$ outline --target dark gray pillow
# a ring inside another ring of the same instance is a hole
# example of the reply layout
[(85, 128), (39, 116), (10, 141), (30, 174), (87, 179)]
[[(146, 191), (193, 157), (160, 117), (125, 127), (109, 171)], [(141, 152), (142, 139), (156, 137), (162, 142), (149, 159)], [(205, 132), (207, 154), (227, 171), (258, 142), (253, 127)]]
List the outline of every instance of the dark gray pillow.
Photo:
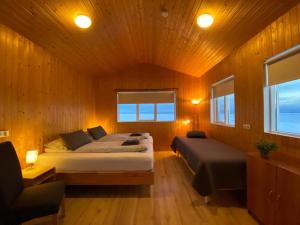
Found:
[(134, 139), (130, 140), (127, 140), (122, 143), (122, 147), (123, 146), (137, 145), (141, 142), (138, 141), (140, 140)]
[(69, 149), (74, 150), (75, 150), (78, 148), (91, 142), (91, 140), (87, 134), (82, 130), (81, 130), (70, 133), (60, 134), (61, 138), (65, 141)]
[(99, 127), (89, 128), (87, 129), (88, 133), (92, 136), (93, 139), (97, 140), (107, 135), (106, 131), (101, 127), (103, 126), (97, 126)]
[(205, 132), (201, 131), (190, 131), (188, 132), (187, 133), (187, 137), (190, 138), (206, 138)]
[(132, 133), (129, 135), (134, 137), (135, 136), (142, 136), (142, 133)]

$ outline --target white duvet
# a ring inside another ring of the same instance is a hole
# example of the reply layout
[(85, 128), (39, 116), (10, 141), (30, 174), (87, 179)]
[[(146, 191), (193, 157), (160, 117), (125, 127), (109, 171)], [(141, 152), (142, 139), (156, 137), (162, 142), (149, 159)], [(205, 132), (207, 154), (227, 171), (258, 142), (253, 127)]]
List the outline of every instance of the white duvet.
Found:
[(108, 142), (110, 141), (103, 142), (99, 142), (95, 141), (85, 145), (71, 152), (78, 153), (106, 153), (125, 152), (142, 152), (147, 150), (147, 146), (145, 142), (141, 140), (139, 145), (134, 145), (122, 146), (123, 141), (114, 141)]

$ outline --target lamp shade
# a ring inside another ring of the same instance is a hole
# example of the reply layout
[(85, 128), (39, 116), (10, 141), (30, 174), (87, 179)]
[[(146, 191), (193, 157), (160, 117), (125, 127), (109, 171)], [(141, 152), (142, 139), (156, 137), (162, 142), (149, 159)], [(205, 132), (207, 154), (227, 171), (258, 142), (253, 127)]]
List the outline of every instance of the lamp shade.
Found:
[(192, 101), (191, 101), (193, 105), (197, 105), (200, 104), (201, 100), (199, 99), (192, 99)]
[(26, 163), (29, 164), (34, 164), (37, 160), (38, 155), (38, 151), (36, 150), (29, 150), (28, 152), (27, 150), (26, 157)]

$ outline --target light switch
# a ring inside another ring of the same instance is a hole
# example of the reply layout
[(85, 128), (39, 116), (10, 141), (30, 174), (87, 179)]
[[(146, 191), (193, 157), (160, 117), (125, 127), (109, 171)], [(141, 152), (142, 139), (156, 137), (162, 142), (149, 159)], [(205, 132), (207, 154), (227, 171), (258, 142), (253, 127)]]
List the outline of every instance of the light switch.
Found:
[(250, 130), (251, 129), (251, 125), (249, 124), (243, 124), (243, 129)]
[(0, 137), (8, 137), (9, 135), (9, 131), (8, 130), (6, 131), (0, 131)]

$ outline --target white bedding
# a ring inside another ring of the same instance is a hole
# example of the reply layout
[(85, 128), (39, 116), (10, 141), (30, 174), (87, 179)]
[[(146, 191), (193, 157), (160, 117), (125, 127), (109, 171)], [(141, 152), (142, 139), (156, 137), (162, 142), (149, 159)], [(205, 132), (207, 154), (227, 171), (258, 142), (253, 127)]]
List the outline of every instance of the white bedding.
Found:
[(118, 141), (98, 142), (92, 142), (83, 146), (79, 148), (74, 151), (70, 151), (68, 152), (81, 153), (108, 153), (127, 152), (139, 152), (146, 151), (147, 149), (147, 141), (141, 140), (139, 145), (134, 145), (122, 146), (123, 141)]
[(144, 140), (145, 139), (150, 141), (153, 142), (153, 140), (149, 133), (140, 133), (143, 135), (139, 136), (131, 136), (130, 137), (131, 133), (118, 133), (114, 134), (109, 134), (103, 137), (98, 140), (93, 140), (97, 142), (115, 141), (124, 141), (132, 139)]
[(70, 151), (62, 152), (49, 152), (41, 154), (38, 158), (37, 165), (52, 166), (56, 167), (57, 172), (69, 173), (80, 172), (109, 172), (132, 171), (148, 171), (153, 169), (153, 142), (145, 140), (140, 142), (147, 146), (147, 150), (142, 152), (126, 152), (104, 153), (78, 153)]

